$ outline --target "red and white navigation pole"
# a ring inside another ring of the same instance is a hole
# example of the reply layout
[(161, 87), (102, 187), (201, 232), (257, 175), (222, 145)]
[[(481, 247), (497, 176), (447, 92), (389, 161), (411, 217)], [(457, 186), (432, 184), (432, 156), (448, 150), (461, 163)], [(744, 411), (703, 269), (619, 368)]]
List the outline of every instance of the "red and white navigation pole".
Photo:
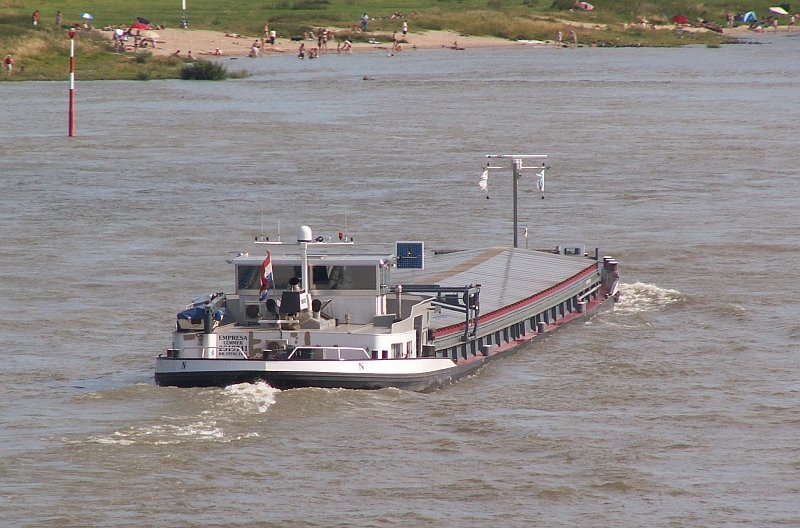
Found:
[(75, 67), (74, 46), (75, 29), (71, 29), (69, 32), (70, 42), (70, 65), (69, 78), (70, 82), (69, 93), (69, 137), (75, 137), (75, 123), (74, 100), (75, 77), (74, 74)]

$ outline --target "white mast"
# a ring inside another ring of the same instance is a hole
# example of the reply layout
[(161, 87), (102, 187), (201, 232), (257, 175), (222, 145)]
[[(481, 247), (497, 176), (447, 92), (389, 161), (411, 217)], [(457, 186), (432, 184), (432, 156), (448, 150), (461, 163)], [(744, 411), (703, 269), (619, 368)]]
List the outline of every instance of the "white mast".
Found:
[[(489, 159), (512, 159), (512, 183), (513, 205), (513, 224), (514, 234), (513, 238), (514, 242), (513, 248), (518, 248), (518, 180), (522, 175), (522, 170), (527, 169), (537, 169), (544, 170), (547, 168), (543, 161), (541, 166), (523, 166), (523, 160), (538, 159), (546, 159), (548, 155), (542, 155), (538, 154), (528, 155), (490, 154), (485, 157)], [(491, 166), (487, 164), (486, 170), (498, 169), (502, 169), (505, 167)]]

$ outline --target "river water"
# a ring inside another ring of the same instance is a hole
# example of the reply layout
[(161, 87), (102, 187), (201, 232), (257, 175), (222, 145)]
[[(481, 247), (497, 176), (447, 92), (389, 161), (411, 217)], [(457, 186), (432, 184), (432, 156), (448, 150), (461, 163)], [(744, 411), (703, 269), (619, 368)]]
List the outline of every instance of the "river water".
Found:
[[(381, 52), (300, 61), (292, 56), (228, 62), (230, 68), (247, 67), (252, 77), (224, 82), (77, 82), (77, 138), (67, 137), (66, 83), (2, 83), (0, 237), (3, 354), (0, 376), (0, 510), (6, 526), (404, 526), (800, 526), (800, 368), (798, 189), (800, 118), (800, 37), (769, 35), (752, 44), (678, 49), (546, 49), (405, 51), (392, 58)], [(540, 200), (531, 177), (521, 182), (520, 220), (535, 247), (580, 241), (618, 259), (624, 282), (618, 309), (484, 368), (477, 375), (434, 394), (307, 389), (280, 392), (261, 384), (212, 389), (158, 388), (152, 382), (153, 358), (169, 346), (175, 313), (196, 295), (233, 288), (229, 256), (254, 249), (251, 238), (263, 232), (291, 237), (301, 222), (326, 235), (346, 228), (364, 248), (391, 250), (394, 240), (425, 240), (428, 248), (511, 244), (510, 172), (492, 172), (488, 201), (476, 184), (487, 154), (548, 153), (547, 199)]]

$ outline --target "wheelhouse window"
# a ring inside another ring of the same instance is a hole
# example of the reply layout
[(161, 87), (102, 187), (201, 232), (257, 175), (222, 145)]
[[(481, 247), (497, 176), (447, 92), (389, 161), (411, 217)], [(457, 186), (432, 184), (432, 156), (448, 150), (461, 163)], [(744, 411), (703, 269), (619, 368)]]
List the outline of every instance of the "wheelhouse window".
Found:
[(321, 290), (347, 289), (352, 290), (374, 290), (377, 288), (376, 281), (376, 267), (369, 265), (333, 266), (318, 265), (320, 266), (312, 266), (312, 270), (311, 274), (312, 282), (311, 288)]
[[(261, 286), (261, 281), (260, 277), (261, 266), (237, 266), (237, 290), (260, 290)], [(273, 283), (270, 289), (280, 291), (289, 289), (289, 280), (294, 277), (301, 277), (301, 266), (287, 266), (273, 265)]]
[[(376, 267), (371, 265), (354, 265), (342, 266), (315, 265), (310, 267), (310, 288), (318, 290), (377, 290), (377, 280)], [(261, 290), (260, 265), (243, 265), (237, 267), (237, 290)], [(277, 265), (273, 264), (273, 283), (270, 289), (280, 291), (289, 289), (289, 280), (295, 277), (301, 278), (301, 266)]]

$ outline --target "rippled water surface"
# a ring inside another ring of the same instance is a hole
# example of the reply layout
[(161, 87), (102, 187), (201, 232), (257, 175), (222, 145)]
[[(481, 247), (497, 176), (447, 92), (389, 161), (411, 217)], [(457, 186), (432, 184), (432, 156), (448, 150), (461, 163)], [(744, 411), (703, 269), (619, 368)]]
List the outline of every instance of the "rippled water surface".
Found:
[[(800, 440), (798, 356), (798, 170), (800, 37), (767, 37), (758, 44), (688, 49), (539, 49), (439, 51), (326, 56), (315, 62), (276, 56), (230, 64), (252, 70), (251, 78), (220, 83), (158, 82), (78, 82), (78, 138), (67, 139), (67, 85), (62, 83), (2, 83), (0, 236), (3, 356), (0, 374), (0, 512), (8, 526), (800, 526)], [(213, 389), (157, 388), (152, 381), (153, 358), (169, 345), (174, 315), (191, 297), (233, 287), (227, 259), (238, 251), (253, 251), (252, 236), (281, 227), (287, 238), (301, 222), (326, 235), (347, 228), (365, 248), (391, 251), (394, 240), (423, 239), (430, 248), (510, 244), (509, 174), (492, 173), (488, 201), (476, 185), (487, 153), (547, 153), (549, 161), (547, 198), (541, 201), (531, 180), (522, 180), (520, 217), (536, 247), (581, 240), (619, 259), (623, 276), (623, 298), (617, 309), (483, 369), (475, 376), (434, 394), (324, 390), (277, 391), (263, 384)]]

